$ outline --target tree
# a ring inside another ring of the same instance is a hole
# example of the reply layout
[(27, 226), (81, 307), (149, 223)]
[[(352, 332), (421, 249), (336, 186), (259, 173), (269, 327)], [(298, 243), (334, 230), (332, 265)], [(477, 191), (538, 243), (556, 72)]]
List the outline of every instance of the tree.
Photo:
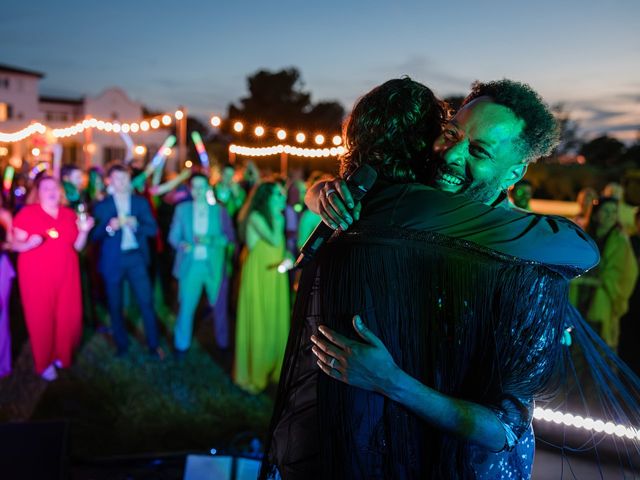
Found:
[[(309, 131), (319, 130), (329, 134), (340, 131), (342, 120), (344, 116), (344, 108), (339, 103), (323, 101), (314, 105), (311, 101), (311, 94), (303, 89), (304, 85), (299, 71), (293, 67), (275, 72), (261, 70), (248, 77), (249, 96), (241, 99), (239, 107), (232, 103), (228, 109), (228, 119), (232, 122), (226, 122), (225, 129), (228, 133), (234, 120), (240, 120), (250, 125), (261, 124), (273, 127), (282, 127), (286, 129), (297, 129)], [(248, 138), (251, 133), (246, 131), (242, 133)]]
[(627, 148), (623, 156), (623, 162), (631, 164), (634, 164), (636, 168), (640, 168), (640, 130), (635, 142)]
[(556, 156), (570, 154), (574, 154), (580, 149), (582, 142), (578, 135), (579, 123), (570, 117), (570, 113), (565, 110), (565, 106), (561, 103), (558, 103), (552, 106), (552, 110), (558, 122), (560, 131), (560, 143), (554, 152)]
[(608, 167), (616, 166), (620, 161), (625, 150), (624, 144), (615, 138), (604, 135), (592, 140), (581, 147), (580, 154), (585, 156), (587, 163), (595, 166)]
[(316, 104), (312, 107), (310, 111), (306, 114), (305, 118), (310, 128), (328, 133), (339, 133), (345, 113), (344, 109), (340, 103), (323, 101)]

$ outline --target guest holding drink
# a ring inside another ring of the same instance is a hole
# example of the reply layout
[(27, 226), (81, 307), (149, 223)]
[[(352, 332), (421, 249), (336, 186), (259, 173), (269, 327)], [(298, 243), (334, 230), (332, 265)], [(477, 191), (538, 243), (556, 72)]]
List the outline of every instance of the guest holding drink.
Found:
[(73, 350), (79, 345), (82, 328), (82, 306), (79, 265), (77, 252), (83, 249), (86, 244), (88, 234), (95, 222), (88, 216), (79, 219), (73, 210), (62, 205), (62, 189), (58, 180), (45, 174), (35, 182), (35, 203), (26, 206), (16, 215), (13, 225), (13, 249), (18, 252), (18, 280), (25, 317), (33, 354), (35, 371), (48, 381), (57, 379), (56, 366), (64, 368), (71, 366)]

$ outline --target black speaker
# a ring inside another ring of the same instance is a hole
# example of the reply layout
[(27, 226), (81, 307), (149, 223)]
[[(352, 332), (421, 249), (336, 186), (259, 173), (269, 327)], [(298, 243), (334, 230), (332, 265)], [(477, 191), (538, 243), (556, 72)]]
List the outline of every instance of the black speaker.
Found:
[(63, 421), (53, 422), (36, 422), (0, 424), (0, 478), (4, 480), (65, 480), (69, 478), (68, 451), (68, 423)]

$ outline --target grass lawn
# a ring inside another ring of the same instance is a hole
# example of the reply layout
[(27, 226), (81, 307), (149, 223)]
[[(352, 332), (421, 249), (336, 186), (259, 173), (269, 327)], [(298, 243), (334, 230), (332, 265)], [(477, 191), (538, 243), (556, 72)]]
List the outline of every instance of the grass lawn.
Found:
[[(268, 394), (253, 396), (233, 385), (228, 373), (209, 353), (212, 349), (196, 341), (186, 357), (178, 362), (169, 354), (164, 361), (152, 360), (143, 345), (132, 339), (128, 357), (116, 359), (113, 346), (105, 334), (95, 333), (85, 340), (72, 368), (61, 372), (58, 381), (46, 383), (33, 373), (29, 348), (25, 346), (17, 361), (12, 375), (0, 381), (0, 421), (66, 419), (70, 422), (71, 456), (75, 459), (91, 459), (124, 455), (195, 451), (209, 451), (212, 447), (224, 452), (242, 451), (253, 437), (261, 437), (267, 429), (273, 402)], [(211, 326), (202, 322), (200, 330), (210, 330)], [(164, 350), (169, 353), (169, 348), (165, 343)]]

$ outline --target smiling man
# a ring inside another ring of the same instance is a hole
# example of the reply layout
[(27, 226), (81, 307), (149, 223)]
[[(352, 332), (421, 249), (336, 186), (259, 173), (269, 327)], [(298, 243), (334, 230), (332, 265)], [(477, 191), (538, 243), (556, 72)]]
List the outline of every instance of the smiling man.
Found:
[[(531, 214), (510, 208), (505, 191), (524, 176), (528, 162), (548, 153), (558, 140), (554, 118), (536, 93), (526, 85), (508, 80), (476, 85), (457, 115), (429, 140), (416, 134), (423, 129), (419, 112), (430, 107), (404, 97), (423, 98), (422, 90), (401, 83), (386, 82), (357, 103), (345, 129), (349, 152), (342, 160), (342, 176), (365, 162), (377, 168), (380, 179), (361, 207), (354, 204), (343, 183), (338, 180), (313, 187), (308, 196), (310, 209), (318, 211), (327, 223), (346, 229), (355, 218), (356, 223), (334, 239), (313, 263), (303, 271), (273, 424), (269, 455), (284, 479), (311, 478), (387, 479), (460, 478), (528, 478), (533, 456), (533, 438), (530, 425), (534, 399), (553, 377), (560, 350), (567, 279), (597, 264), (598, 252), (592, 241), (568, 220)], [(354, 313), (361, 313), (361, 321), (350, 322)], [(415, 182), (421, 175), (428, 187)]]

